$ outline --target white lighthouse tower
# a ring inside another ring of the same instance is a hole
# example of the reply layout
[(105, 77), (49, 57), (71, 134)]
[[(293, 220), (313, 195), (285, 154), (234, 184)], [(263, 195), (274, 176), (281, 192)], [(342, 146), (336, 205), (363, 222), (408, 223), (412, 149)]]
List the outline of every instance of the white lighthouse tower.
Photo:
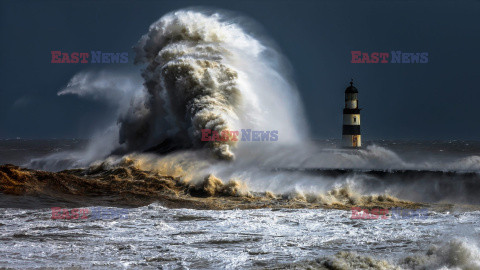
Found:
[(350, 86), (346, 88), (345, 93), (345, 107), (343, 110), (343, 125), (342, 138), (343, 146), (348, 147), (361, 147), (360, 117), (360, 108), (358, 108), (358, 91), (353, 85), (353, 78), (350, 83)]

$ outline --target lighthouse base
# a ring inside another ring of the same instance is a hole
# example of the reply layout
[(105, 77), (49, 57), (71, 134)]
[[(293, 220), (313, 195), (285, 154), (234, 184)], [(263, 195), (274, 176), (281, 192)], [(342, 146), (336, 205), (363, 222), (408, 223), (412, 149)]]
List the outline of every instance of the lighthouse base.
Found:
[(343, 135), (342, 138), (342, 145), (345, 147), (361, 147), (361, 135)]

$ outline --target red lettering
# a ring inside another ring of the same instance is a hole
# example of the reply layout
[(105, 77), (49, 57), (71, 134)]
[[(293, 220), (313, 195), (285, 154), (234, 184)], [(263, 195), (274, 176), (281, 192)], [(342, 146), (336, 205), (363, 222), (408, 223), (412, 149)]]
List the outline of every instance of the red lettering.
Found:
[(217, 131), (215, 130), (213, 130), (212, 133), (212, 141), (219, 141), (219, 135)]
[(378, 63), (379, 61), (379, 53), (377, 52), (373, 52), (371, 55), (371, 63)]
[(71, 55), (71, 63), (78, 63), (79, 61), (79, 53), (77, 52), (73, 52)]
[(59, 207), (52, 207), (51, 210), (52, 210), (52, 214), (51, 219), (59, 219), (61, 218), (60, 211), (63, 210)]
[(362, 218), (364, 219), (368, 219), (372, 218), (370, 216), (369, 210), (367, 209), (362, 209), (363, 213)]
[(201, 141), (211, 141), (211, 137), (208, 135), (212, 132), (211, 131), (210, 129), (203, 129), (201, 130), (202, 134)]
[(70, 218), (73, 219), (79, 219), (79, 209), (75, 208), (71, 210), (71, 214)]
[(221, 133), (221, 141), (223, 141), (224, 142), (229, 140), (229, 131), (227, 130), (223, 130)]
[(239, 131), (230, 131), (230, 136), (232, 137), (231, 140), (234, 141), (238, 141), (238, 137), (237, 136), (239, 135)]
[(82, 214), (80, 218), (83, 219), (87, 219), (89, 212), (90, 212), (88, 208), (83, 208), (85, 209), (80, 209), (80, 213)]
[(69, 214), (68, 209), (61, 209), (62, 214), (61, 215), (61, 219), (70, 219), (70, 218)]
[(89, 53), (80, 53), (80, 58), (81, 58), (83, 59), (79, 62), (82, 63), (88, 63), (88, 60), (85, 60), (89, 57)]
[(62, 53), (62, 58), (61, 63), (70, 63), (69, 56), (69, 54), (67, 53)]
[(388, 209), (382, 209), (380, 210), (381, 218), (382, 219), (387, 219), (387, 218), (386, 214), (387, 215), (389, 211)]
[(351, 219), (360, 219), (362, 218), (360, 213), (358, 212), (361, 212), (361, 208), (359, 207), (352, 207), (352, 212)]
[(51, 63), (62, 63), (60, 58), (58, 57), (61, 55), (61, 51), (51, 51), (52, 59), (51, 58)]
[(352, 57), (351, 63), (363, 63), (361, 59), (360, 60), (361, 52), (362, 51), (351, 51)]
[(379, 62), (382, 63), (388, 63), (389, 53), (380, 53), (380, 58), (383, 59)]
[(367, 53), (362, 53), (362, 63), (371, 63), (369, 58), (369, 54)]

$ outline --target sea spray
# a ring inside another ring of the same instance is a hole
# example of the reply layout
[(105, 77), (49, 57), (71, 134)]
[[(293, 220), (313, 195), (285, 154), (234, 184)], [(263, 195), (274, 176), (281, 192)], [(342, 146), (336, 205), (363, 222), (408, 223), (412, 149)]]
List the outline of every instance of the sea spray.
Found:
[[(366, 195), (389, 193), (397, 197), (418, 201), (434, 202), (446, 199), (457, 201), (465, 197), (464, 202), (476, 202), (471, 184), (478, 176), (474, 174), (453, 174), (459, 181), (454, 190), (449, 186), (441, 190), (430, 188), (452, 183), (449, 176), (426, 172), (399, 172), (390, 170), (480, 170), (479, 156), (472, 156), (453, 162), (412, 162), (399, 156), (396, 152), (380, 146), (372, 145), (358, 151), (336, 150), (326, 151), (309, 141), (299, 96), (295, 86), (284, 71), (284, 59), (267, 40), (256, 37), (233, 20), (222, 13), (211, 13), (192, 10), (180, 10), (166, 15), (150, 26), (149, 30), (135, 46), (136, 62), (144, 71), (132, 69), (127, 72), (115, 71), (84, 71), (74, 76), (67, 86), (58, 95), (72, 94), (106, 100), (115, 105), (116, 120), (107, 127), (100, 128), (85, 151), (64, 152), (33, 160), (26, 166), (50, 170), (58, 170), (77, 167), (84, 167), (101, 162), (108, 158), (120, 159), (124, 157), (136, 160), (142, 170), (160, 170), (189, 182), (201, 183), (210, 173), (225, 181), (238, 178), (253, 191), (262, 192), (267, 190), (280, 194), (305, 194), (307, 201), (316, 197), (310, 194), (325, 194), (334, 187), (356, 182), (351, 190)], [(203, 128), (219, 131), (223, 129), (238, 130), (246, 128), (279, 131), (279, 142), (202, 142), (200, 135)], [(342, 175), (325, 177), (301, 170), (305, 168), (371, 169), (391, 171), (383, 174), (396, 181), (384, 181), (381, 171), (374, 174), (349, 172)], [(294, 168), (298, 171), (280, 171), (284, 168)], [(145, 150), (155, 154), (144, 154)]]
[(143, 35), (134, 48), (136, 54), (135, 62), (142, 72), (131, 68), (127, 70), (87, 70), (76, 74), (58, 95), (74, 94), (79, 96), (106, 100), (114, 106), (117, 117), (109, 126), (99, 128), (92, 139), (87, 151), (69, 152), (34, 160), (28, 165), (49, 170), (58, 170), (75, 167), (83, 167), (112, 155), (120, 155), (148, 151), (163, 154), (178, 150), (209, 149), (213, 156), (229, 161), (235, 157), (235, 149), (241, 148), (241, 143), (230, 140), (223, 142), (205, 142), (201, 140), (201, 129), (209, 129), (217, 131), (249, 129), (278, 131), (278, 141), (274, 144), (256, 144), (258, 148), (275, 147), (280, 144), (300, 143), (309, 136), (298, 92), (287, 71), (288, 62), (275, 48), (272, 41), (254, 36), (250, 28), (248, 32), (238, 23), (239, 17), (228, 16), (223, 12), (203, 12), (190, 9), (181, 10), (167, 14), (151, 25), (147, 34)]
[(149, 32), (143, 36), (135, 47), (136, 54), (135, 63), (147, 65), (142, 74), (148, 98), (139, 108), (130, 108), (128, 112), (136, 112), (123, 114), (120, 119), (120, 142), (127, 151), (140, 151), (153, 147), (168, 138), (172, 138), (175, 145), (179, 145), (183, 148), (210, 148), (218, 158), (230, 160), (234, 158), (234, 148), (238, 146), (234, 140), (205, 142), (201, 140), (201, 129), (208, 129), (219, 132), (226, 130), (237, 130), (244, 128), (279, 131), (279, 140), (284, 142), (299, 141), (306, 136), (306, 129), (296, 88), (280, 70), (280, 56), (276, 51), (244, 31), (241, 27), (219, 13), (208, 14), (190, 10), (174, 12), (166, 15), (150, 26)]

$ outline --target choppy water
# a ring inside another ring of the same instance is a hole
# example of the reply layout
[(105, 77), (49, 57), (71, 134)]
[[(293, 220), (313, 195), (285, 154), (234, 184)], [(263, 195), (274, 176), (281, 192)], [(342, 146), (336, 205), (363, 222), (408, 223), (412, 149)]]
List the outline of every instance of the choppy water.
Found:
[(0, 210), (0, 254), (0, 266), (21, 268), (45, 266), (59, 267), (74, 266), (89, 268), (93, 266), (106, 269), (113, 268), (155, 268), (161, 266), (167, 269), (195, 269), (254, 268), (313, 259), (341, 251), (353, 251), (393, 262), (413, 253), (425, 254), (431, 244), (441, 244), (452, 238), (480, 239), (480, 212), (454, 213), (430, 213), (427, 219), (351, 220), (351, 212), (336, 210), (283, 210), (273, 211), (269, 209), (217, 211), (210, 210), (168, 209), (156, 203), (145, 207), (130, 209), (128, 219), (82, 220), (51, 220), (51, 209), (26, 210), (5, 208)]
[[(290, 263), (299, 264), (326, 256), (330, 257), (341, 251), (349, 251), (383, 260), (406, 269), (413, 268), (402, 264), (405, 257), (413, 255), (424, 256), (432, 245), (439, 245), (441, 251), (437, 257), (425, 259), (416, 269), (480, 269), (480, 211), (429, 212), (427, 219), (351, 220), (351, 211), (317, 209), (283, 210), (260, 209), (256, 210), (230, 210), (226, 211), (210, 210), (168, 209), (157, 203), (142, 207), (129, 209), (128, 219), (51, 220), (51, 206), (66, 207), (66, 203), (48, 198), (22, 198), (0, 194), (0, 267), (18, 268), (43, 267), (69, 267), (110, 269), (114, 268), (177, 269), (250, 269), (280, 266)], [(423, 161), (428, 158), (434, 162), (460, 159), (471, 156), (476, 156), (480, 153), (478, 143), (455, 141), (442, 143), (382, 142), (376, 143), (395, 152), (403, 160), (417, 164), (415, 158)], [(31, 142), (20, 140), (2, 140), (0, 144), (1, 162), (6, 163), (18, 163), (50, 152), (82, 147), (82, 142), (70, 143), (65, 141)], [(318, 142), (322, 149), (335, 149), (336, 141)], [(449, 243), (453, 239), (460, 239), (461, 247)], [(308, 174), (312, 181), (318, 176)]]
[(33, 158), (38, 158), (50, 154), (62, 151), (75, 150), (84, 148), (87, 141), (79, 139), (47, 139), (43, 140), (33, 139), (0, 139), (0, 164), (4, 164), (8, 163), (18, 165), (23, 165), (29, 162)]

